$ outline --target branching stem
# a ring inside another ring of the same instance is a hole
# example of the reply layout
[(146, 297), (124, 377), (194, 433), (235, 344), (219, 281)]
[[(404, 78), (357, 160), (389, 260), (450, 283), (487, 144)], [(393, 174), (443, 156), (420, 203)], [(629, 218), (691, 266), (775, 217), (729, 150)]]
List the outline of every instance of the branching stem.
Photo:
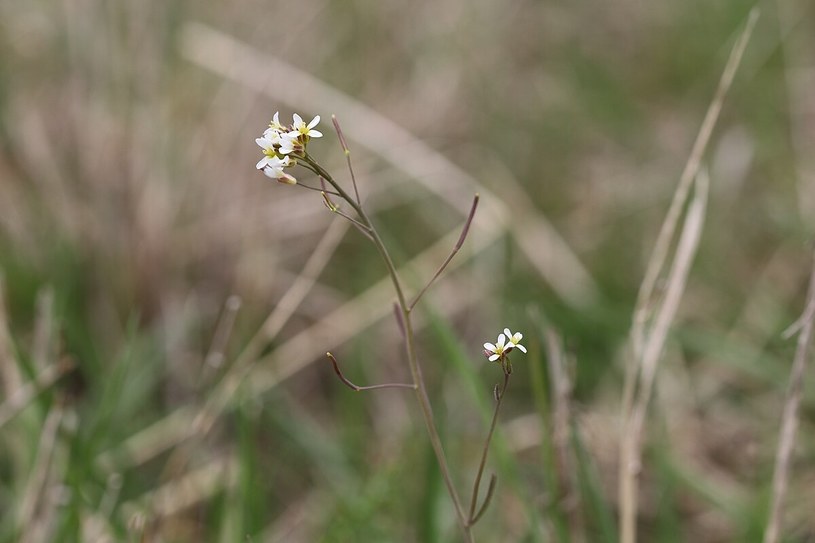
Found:
[(459, 496), (456, 490), (434, 418), (421, 369), (416, 353), (414, 336), (408, 303), (393, 261), (377, 230), (359, 202), (354, 199), (335, 181), (331, 175), (306, 153), (300, 159), (300, 164), (306, 166), (332, 186), (342, 199), (346, 201), (356, 212), (360, 222), (369, 229), (371, 239), (384, 262), (396, 292), (398, 303), (404, 326), (406, 352), (415, 389), (430, 440), (445, 484), (454, 506), (459, 524), (462, 530), (465, 543), (473, 543), (472, 533)]
[(336, 374), (344, 384), (353, 390), (358, 392), (363, 391), (390, 388), (404, 388), (415, 389), (417, 388), (415, 384), (396, 383), (388, 383), (376, 385), (362, 386), (358, 386), (346, 378), (340, 369), (336, 359), (329, 351), (325, 354), (330, 361)]
[(479, 489), (485, 466), (491, 440), (497, 423), (500, 407), (511, 376), (511, 371), (508, 371), (509, 366), (503, 366), (505, 367), (503, 384), (500, 391), (496, 395), (496, 401), (493, 415), (490, 427), (483, 448), (480, 462), (473, 488), (470, 504), (468, 519), (468, 525), (471, 526), (479, 519), (486, 509), (490, 501), (494, 485), (495, 476), (491, 477), (490, 487), (484, 502), (480, 510), (476, 513)]
[(441, 274), (461, 248), (465, 240), (474, 217), (480, 198), (479, 194), (475, 194), (471, 208), (464, 225), (459, 239), (451, 252), (432, 277), (417, 295), (408, 307), (408, 311), (411, 311), (424, 294)]

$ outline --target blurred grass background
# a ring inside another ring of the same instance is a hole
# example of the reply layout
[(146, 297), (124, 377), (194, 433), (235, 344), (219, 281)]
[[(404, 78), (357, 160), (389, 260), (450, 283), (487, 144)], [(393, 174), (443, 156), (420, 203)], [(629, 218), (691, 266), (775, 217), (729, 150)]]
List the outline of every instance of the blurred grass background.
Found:
[[(421, 358), (449, 458), (462, 493), (471, 485), (499, 371), (484, 361), (480, 346), (505, 326), (525, 332), (530, 353), (518, 358), (488, 467), (500, 476), (495, 502), (474, 531), (482, 541), (616, 541), (616, 466), (623, 367), (633, 306), (649, 253), (732, 44), (754, 4), (739, 1), (650, 3), (444, 1), (408, 3), (378, 0), (200, 3), (181, 1), (36, 0), (0, 3), (0, 395), (0, 541), (457, 541), (455, 519), (412, 395), (392, 390), (355, 395), (336, 380), (322, 354), (335, 351), (350, 379), (363, 384), (409, 379), (382, 264), (364, 238), (327, 214), (318, 195), (273, 183), (253, 169), (260, 153), (253, 141), (276, 112), (323, 116), (323, 137), (310, 150), (340, 179), (347, 180), (341, 150), (327, 121), (334, 112), (348, 132), (362, 192), (415, 293), (453, 244), (474, 191), (485, 196), (467, 244), (417, 313)], [(802, 311), (815, 207), (815, 10), (809, 1), (759, 2), (762, 13), (704, 160), (713, 182), (703, 238), (661, 366), (645, 446), (640, 518), (641, 541), (759, 541), (766, 518), (775, 446), (794, 343), (779, 335)], [(785, 527), (788, 542), (815, 539), (814, 387), (806, 387)], [(562, 337), (574, 390), (567, 466), (556, 448), (544, 331), (548, 326)]]

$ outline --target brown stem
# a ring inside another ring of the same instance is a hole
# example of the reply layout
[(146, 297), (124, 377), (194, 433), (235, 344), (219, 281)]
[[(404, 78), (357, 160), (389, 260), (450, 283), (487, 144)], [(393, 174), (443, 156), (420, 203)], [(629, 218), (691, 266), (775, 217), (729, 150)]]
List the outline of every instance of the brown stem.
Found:
[(471, 499), (468, 520), (468, 525), (472, 526), (483, 513), (490, 497), (489, 492), (481, 511), (476, 515), (476, 508), (478, 497), (479, 489), (485, 466), (490, 444), (496, 425), (501, 404), (510, 379), (511, 372), (505, 370), (504, 375), (504, 381), (500, 393), (496, 394), (497, 399), (489, 431), (484, 444), (477, 474), (474, 484)]
[(416, 353), (414, 335), (408, 305), (392, 258), (373, 224), (359, 203), (355, 202), (327, 172), (307, 155), (303, 158), (318, 175), (325, 179), (358, 214), (363, 224), (370, 228), (371, 238), (386, 266), (395, 290), (405, 329), (405, 343), (408, 362), (427, 431), (444, 481), (454, 506), (457, 518), (466, 543), (472, 543), (473, 539), (459, 496), (454, 486), (452, 476), (435, 422), (431, 406)]
[(393, 383), (365, 386), (359, 386), (353, 383), (345, 377), (340, 369), (336, 359), (329, 351), (326, 355), (330, 361), (333, 367), (335, 372), (341, 381), (347, 386), (353, 390), (358, 392), (361, 391), (391, 388), (405, 388), (416, 389), (416, 384)]
[(440, 275), (458, 252), (462, 246), (465, 240), (474, 217), (480, 197), (476, 192), (472, 205), (459, 238), (452, 251), (433, 276), (417, 295), (413, 301), (408, 307), (408, 311), (411, 311), (424, 294)]
[(490, 481), (488, 487), (487, 493), (481, 507), (480, 507), (478, 512), (475, 515), (469, 522), (470, 526), (475, 525), (481, 517), (486, 511), (488, 507), (491, 502), (497, 482), (497, 477), (495, 474), (491, 474)]
[(345, 139), (338, 121), (334, 115), (332, 115), (332, 122), (334, 126), (345, 155), (355, 194), (357, 204), (361, 205), (361, 201), (351, 160), (351, 154), (349, 148)]

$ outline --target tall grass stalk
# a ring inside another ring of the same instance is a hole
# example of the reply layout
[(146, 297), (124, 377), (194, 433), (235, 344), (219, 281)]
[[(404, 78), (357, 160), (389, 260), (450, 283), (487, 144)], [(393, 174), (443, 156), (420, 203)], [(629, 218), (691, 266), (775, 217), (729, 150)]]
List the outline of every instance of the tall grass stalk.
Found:
[[(638, 480), (640, 465), (643, 427), (658, 363), (671, 322), (676, 312), (687, 277), (688, 266), (698, 243), (702, 218), (706, 204), (707, 183), (706, 176), (700, 176), (700, 166), (726, 97), (760, 12), (755, 7), (750, 13), (745, 27), (734, 45), (683, 172), (659, 234), (638, 294), (630, 336), (632, 358), (627, 367), (623, 394), (622, 427), (619, 462), (619, 530), (621, 543), (633, 543), (637, 540)], [(653, 303), (657, 281), (663, 272), (671, 244), (694, 180), (696, 180), (696, 197), (687, 214), (673, 265), (668, 277), (665, 297), (656, 308)]]
[(785, 335), (798, 332), (797, 346), (790, 375), (783, 413), (773, 476), (772, 498), (769, 516), (763, 539), (764, 543), (777, 543), (780, 536), (784, 503), (787, 491), (791, 457), (798, 425), (798, 416), (802, 395), (806, 366), (812, 340), (813, 322), (815, 315), (815, 263), (810, 278), (806, 306), (800, 319)]

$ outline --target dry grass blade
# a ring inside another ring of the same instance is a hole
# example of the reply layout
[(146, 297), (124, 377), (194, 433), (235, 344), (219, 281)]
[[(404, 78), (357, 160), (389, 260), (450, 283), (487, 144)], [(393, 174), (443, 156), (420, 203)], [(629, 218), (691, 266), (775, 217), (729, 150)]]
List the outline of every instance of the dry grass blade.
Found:
[(35, 540), (33, 529), (37, 528), (36, 516), (38, 506), (42, 506), (47, 501), (43, 499), (45, 485), (50, 469), (54, 451), (57, 441), (58, 431), (63, 417), (64, 409), (58, 405), (50, 410), (43, 425), (35, 459), (19, 505), (17, 523), (23, 534), (21, 541), (31, 541)]
[[(276, 336), (314, 286), (319, 275), (326, 266), (347, 231), (348, 223), (336, 219), (329, 226), (301, 272), (236, 360), (221, 378), (202, 407), (185, 406), (132, 437), (117, 452), (103, 455), (100, 459), (101, 465), (110, 471), (118, 463), (125, 461), (137, 465), (150, 459), (171, 447), (193, 437), (203, 438), (211, 428), (213, 423), (231, 399), (252, 368), (252, 364), (262, 351), (265, 345)], [(184, 465), (195, 449), (194, 443), (176, 450), (167, 465), (179, 467)]]
[[(652, 299), (657, 281), (663, 271), (670, 247), (694, 179), (698, 179), (701, 162), (722, 108), (725, 99), (745, 51), (759, 14), (755, 7), (750, 13), (744, 29), (735, 44), (721, 76), (716, 92), (706, 114), (684, 169), (665, 219), (662, 225), (642, 283), (638, 293), (630, 336), (633, 358), (627, 365), (623, 395), (623, 429), (620, 449), (619, 486), (620, 502), (620, 531), (622, 543), (633, 543), (636, 539), (637, 487), (638, 460), (642, 425), (655, 371), (664, 338), (659, 342), (659, 333), (667, 333), (664, 308), (667, 304), (667, 298), (656, 311), (652, 309)], [(657, 321), (648, 332), (648, 324), (655, 313)], [(660, 324), (660, 313), (664, 317)]]
[(645, 276), (639, 290), (631, 333), (635, 356), (640, 356), (646, 334), (645, 330), (649, 315), (649, 310), (657, 281), (665, 265), (671, 243), (679, 221), (681, 212), (687, 200), (691, 186), (699, 171), (701, 162), (720, 114), (725, 99), (740, 63), (758, 17), (760, 11), (755, 7), (750, 13), (745, 27), (732, 50), (721, 77), (714, 97), (707, 111), (681, 176), (672, 201), (657, 238), (653, 252), (647, 266)]
[(113, 515), (122, 487), (123, 479), (121, 475), (116, 472), (108, 476), (105, 492), (100, 501), (98, 507), (91, 511), (86, 511), (82, 521), (82, 540), (103, 543), (115, 541), (115, 531), (112, 525)]
[(36, 376), (34, 380), (21, 386), (0, 405), (0, 429), (10, 421), (13, 417), (27, 406), (38, 394), (52, 385), (65, 373), (73, 367), (73, 363), (64, 360), (63, 362), (49, 366)]
[(241, 305), (241, 299), (237, 296), (230, 296), (227, 300), (215, 331), (210, 349), (205, 357), (205, 364), (207, 368), (216, 369), (222, 365), (224, 360), (224, 352), (228, 343), (237, 315)]
[(204, 465), (147, 493), (136, 500), (123, 504), (120, 510), (125, 522), (142, 513), (147, 515), (147, 522), (153, 522), (159, 519), (174, 515), (196, 504), (209, 499), (219, 492), (234, 485), (239, 464), (234, 455), (227, 455)]
[[(13, 354), (12, 344), (9, 332), (5, 300), (5, 287), (2, 274), (0, 272), (0, 376), (4, 393), (7, 398), (11, 397), (16, 394), (19, 389), (22, 385), (22, 379)], [(0, 406), (0, 427), (3, 427), (3, 420), (4, 404)]]
[(327, 265), (347, 231), (348, 223), (341, 220), (335, 220), (330, 223), (323, 237), (306, 263), (301, 273), (279, 301), (260, 329), (250, 341), (230, 370), (221, 381), (215, 391), (209, 395), (210, 399), (197, 418), (194, 426), (206, 434), (216, 414), (222, 411), (226, 402), (232, 397), (240, 384), (251, 369), (251, 365), (258, 357), (266, 343), (275, 338), (314, 286), (319, 275)]
[(665, 297), (658, 309), (652, 329), (646, 339), (641, 356), (636, 359), (638, 364), (636, 397), (629, 411), (624, 412), (620, 459), (620, 519), (621, 541), (627, 543), (636, 542), (636, 522), (638, 502), (638, 477), (640, 465), (642, 433), (659, 359), (663, 350), (669, 329), (677, 311), (686, 283), (690, 267), (697, 250), (704, 221), (709, 185), (706, 172), (702, 170), (697, 178), (695, 196), (688, 209), (672, 266), (668, 276)]
[(552, 439), (557, 461), (558, 472), (561, 476), (561, 489), (566, 507), (570, 533), (574, 542), (585, 541), (585, 535), (582, 530), (583, 524), (581, 513), (578, 480), (573, 454), (570, 442), (572, 418), (571, 407), (571, 398), (572, 386), (566, 369), (562, 341), (559, 335), (552, 328), (545, 331), (548, 367), (552, 391), (553, 433)]
[[(422, 184), (464, 215), (470, 210), (461, 205), (473, 191), (479, 192), (485, 200), (482, 210), (486, 223), (505, 225), (509, 216), (526, 229), (512, 228), (511, 232), (518, 237), (519, 245), (528, 259), (549, 282), (563, 299), (575, 305), (581, 305), (596, 294), (597, 289), (590, 275), (554, 228), (543, 217), (519, 217), (520, 213), (470, 175), (434, 149), (379, 113), (309, 74), (269, 54), (263, 53), (232, 37), (199, 23), (189, 23), (183, 28), (182, 53), (187, 59), (196, 64), (293, 107), (306, 107), (332, 111), (343, 120), (343, 134), (377, 154)], [(525, 243), (526, 239), (534, 239), (537, 243)], [(421, 156), (421, 161), (412, 159)]]
[(801, 401), (807, 359), (809, 352), (812, 338), (813, 318), (815, 314), (815, 262), (811, 273), (806, 306), (803, 313), (804, 317), (798, 339), (784, 407), (774, 471), (772, 498), (769, 518), (764, 535), (763, 543), (775, 543), (779, 540), (784, 503), (787, 491), (791, 457), (798, 425), (798, 413)]
[(331, 508), (331, 499), (319, 490), (312, 490), (302, 498), (293, 502), (267, 527), (263, 531), (257, 540), (269, 543), (282, 543), (314, 541), (319, 539), (318, 535), (312, 532), (315, 526), (321, 525), (322, 519)]
[(52, 287), (45, 287), (38, 293), (36, 305), (36, 309), (37, 317), (35, 327), (32, 357), (35, 368), (39, 371), (47, 367), (55, 357), (54, 346), (54, 317), (53, 313), (54, 297), (54, 293)]
[[(784, 73), (787, 90), (791, 142), (794, 148), (797, 173), (798, 203), (801, 218), (811, 226), (815, 211), (815, 157), (812, 152), (812, 144), (815, 134), (812, 121), (812, 90), (815, 86), (815, 35), (811, 32), (798, 32), (794, 40), (781, 38), (780, 44), (785, 60), (785, 68)], [(807, 20), (806, 12), (808, 3), (791, 0), (777, 0), (778, 14), (782, 36), (786, 35), (793, 28)]]

